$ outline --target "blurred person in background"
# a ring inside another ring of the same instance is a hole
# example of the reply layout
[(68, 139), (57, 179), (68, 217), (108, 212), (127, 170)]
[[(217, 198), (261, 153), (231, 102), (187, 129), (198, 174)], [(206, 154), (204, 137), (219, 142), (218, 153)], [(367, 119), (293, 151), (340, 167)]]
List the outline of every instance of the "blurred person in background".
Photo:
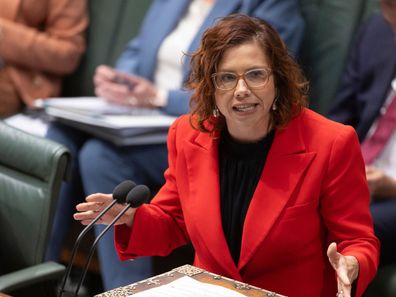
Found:
[(381, 12), (372, 16), (362, 25), (351, 50), (350, 58), (342, 78), (335, 102), (328, 114), (330, 118), (343, 123), (351, 125), (355, 128), (359, 137), (366, 164), (366, 173), (371, 195), (371, 213), (373, 217), (375, 232), (381, 242), (381, 265), (396, 263), (396, 110), (396, 0), (380, 0)]
[(85, 48), (84, 32), (88, 23), (86, 8), (86, 0), (0, 0), (0, 119), (20, 112), (26, 106), (31, 107), (36, 99), (59, 96), (61, 92), (62, 77), (74, 71), (78, 65)]

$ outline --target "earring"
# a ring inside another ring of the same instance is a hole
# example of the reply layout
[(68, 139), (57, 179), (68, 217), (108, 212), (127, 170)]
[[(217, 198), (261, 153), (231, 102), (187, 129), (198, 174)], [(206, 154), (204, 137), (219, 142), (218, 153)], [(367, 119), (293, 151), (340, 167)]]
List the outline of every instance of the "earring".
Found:
[(277, 99), (275, 99), (272, 105), (272, 110), (274, 111), (278, 110), (277, 109), (276, 103)]
[(220, 113), (218, 108), (219, 107), (215, 106), (212, 112), (214, 118), (215, 116), (215, 118), (219, 117)]
[(272, 107), (271, 106), (272, 111), (276, 111), (277, 109), (276, 102), (277, 104), (279, 93), (278, 95), (278, 91), (276, 91), (276, 95), (273, 102)]

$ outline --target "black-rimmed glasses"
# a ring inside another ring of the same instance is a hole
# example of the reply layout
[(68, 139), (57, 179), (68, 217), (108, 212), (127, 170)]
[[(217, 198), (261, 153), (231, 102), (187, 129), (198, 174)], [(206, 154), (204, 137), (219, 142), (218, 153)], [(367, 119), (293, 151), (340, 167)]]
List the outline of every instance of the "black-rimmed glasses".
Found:
[(266, 68), (259, 68), (246, 71), (243, 75), (239, 75), (232, 72), (219, 72), (212, 74), (212, 77), (215, 87), (221, 90), (230, 90), (234, 89), (237, 85), (240, 79), (242, 78), (248, 87), (252, 89), (260, 88), (266, 85), (268, 81), (271, 74), (271, 70)]

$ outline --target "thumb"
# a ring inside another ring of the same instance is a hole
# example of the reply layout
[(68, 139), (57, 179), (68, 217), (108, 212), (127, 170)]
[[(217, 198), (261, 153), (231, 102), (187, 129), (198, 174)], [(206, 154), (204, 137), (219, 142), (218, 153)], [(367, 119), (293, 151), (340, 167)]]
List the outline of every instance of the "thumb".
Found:
[(337, 273), (338, 278), (345, 284), (348, 285), (350, 284), (350, 281), (348, 277), (346, 264), (345, 261), (344, 256), (337, 252), (337, 244), (333, 241), (329, 246), (327, 251), (327, 255), (332, 266)]
[(329, 246), (327, 250), (327, 255), (331, 264), (332, 265), (334, 269), (336, 269), (338, 265), (338, 261), (340, 256), (338, 252), (337, 251), (337, 244), (334, 242), (332, 242)]

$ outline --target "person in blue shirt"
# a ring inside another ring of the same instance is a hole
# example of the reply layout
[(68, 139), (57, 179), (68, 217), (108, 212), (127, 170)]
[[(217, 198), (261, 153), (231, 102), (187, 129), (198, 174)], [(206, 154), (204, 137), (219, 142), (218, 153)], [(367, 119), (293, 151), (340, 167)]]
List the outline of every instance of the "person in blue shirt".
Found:
[[(187, 80), (190, 68), (188, 54), (196, 50), (203, 32), (219, 18), (234, 13), (242, 13), (266, 20), (276, 28), (287, 44), (292, 55), (297, 55), (303, 33), (304, 25), (297, 0), (158, 0), (153, 2), (143, 21), (138, 36), (131, 40), (117, 62), (115, 68), (103, 65), (97, 68), (94, 78), (96, 95), (118, 104), (156, 108), (170, 115), (180, 115), (188, 112), (190, 93), (183, 89), (183, 83)], [(164, 182), (163, 172), (167, 166), (167, 153), (166, 144), (157, 144), (119, 147), (102, 139), (94, 137), (58, 123), (52, 123), (46, 137), (64, 144), (71, 150), (73, 157), (72, 180), (62, 185), (61, 192), (47, 255), (48, 260), (57, 260), (61, 251), (68, 224), (71, 220), (75, 205), (87, 195), (97, 192), (107, 193), (112, 191), (115, 186), (124, 180), (129, 179), (139, 184), (145, 184), (158, 189)], [(98, 252), (101, 267), (104, 289), (108, 290), (152, 276), (151, 258), (144, 258), (131, 262), (121, 262), (116, 254), (113, 242), (113, 232), (109, 232), (99, 243)], [(104, 226), (96, 226), (96, 234), (102, 230)]]

